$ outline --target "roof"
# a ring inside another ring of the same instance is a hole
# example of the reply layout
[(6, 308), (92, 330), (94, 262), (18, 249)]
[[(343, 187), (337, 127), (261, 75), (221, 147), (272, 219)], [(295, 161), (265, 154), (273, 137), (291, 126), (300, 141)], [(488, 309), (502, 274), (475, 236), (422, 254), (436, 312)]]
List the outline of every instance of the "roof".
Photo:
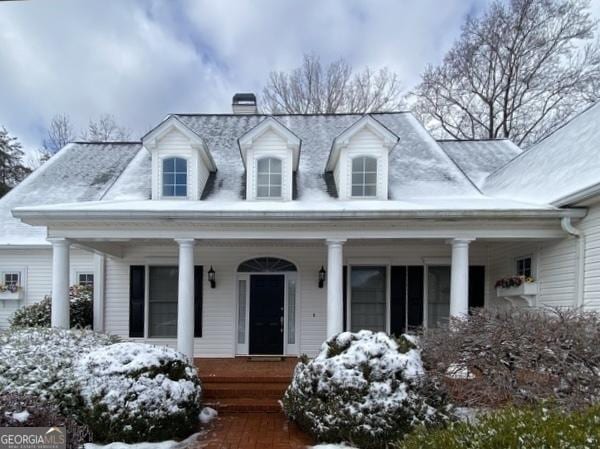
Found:
[(25, 245), (33, 245), (46, 244), (46, 230), (42, 227), (33, 227), (22, 223), (11, 215), (11, 210), (18, 206), (46, 205), (64, 202), (77, 202), (96, 201), (102, 199), (104, 194), (110, 189), (141, 148), (141, 142), (115, 142), (113, 143), (72, 143), (64, 147), (39, 169), (35, 171), (19, 185), (0, 200), (0, 245), (14, 244)]
[(438, 142), (444, 150), (471, 180), (475, 185), (480, 186), (488, 175), (492, 173), (520, 154), (523, 151), (511, 141), (507, 139), (477, 139), (475, 140), (438, 140)]
[(524, 201), (549, 204), (565, 205), (565, 199), (578, 192), (585, 191), (600, 183), (600, 103), (595, 103), (550, 135), (490, 175), (482, 185), (484, 193), (493, 196), (499, 196)]

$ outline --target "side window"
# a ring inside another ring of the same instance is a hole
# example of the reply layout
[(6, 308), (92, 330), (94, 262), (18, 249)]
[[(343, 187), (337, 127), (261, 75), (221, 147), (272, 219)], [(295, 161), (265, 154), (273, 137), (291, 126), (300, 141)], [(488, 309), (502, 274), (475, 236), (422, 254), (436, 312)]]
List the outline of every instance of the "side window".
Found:
[(520, 257), (516, 259), (516, 276), (532, 277), (532, 256), (527, 256), (525, 257)]
[(93, 289), (94, 283), (94, 275), (91, 273), (78, 273), (77, 278), (77, 284), (82, 287), (87, 287)]
[(173, 157), (162, 160), (162, 195), (165, 197), (187, 197), (187, 160), (182, 158)]
[(264, 158), (257, 161), (257, 195), (256, 193), (257, 198), (281, 198), (282, 194), (282, 160), (275, 158)]
[(376, 197), (377, 193), (377, 159), (372, 157), (365, 157), (357, 157), (352, 160), (352, 176), (351, 197)]
[(21, 281), (21, 277), (19, 272), (3, 272), (3, 283), (6, 289), (10, 291), (17, 291), (20, 286)]

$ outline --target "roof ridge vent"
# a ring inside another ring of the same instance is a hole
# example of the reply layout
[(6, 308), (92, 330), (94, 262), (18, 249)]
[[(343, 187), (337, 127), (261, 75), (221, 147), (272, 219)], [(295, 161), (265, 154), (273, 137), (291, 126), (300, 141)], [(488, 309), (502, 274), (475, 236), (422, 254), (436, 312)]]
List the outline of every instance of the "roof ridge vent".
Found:
[(237, 93), (233, 96), (232, 105), (232, 109), (234, 114), (239, 115), (249, 115), (258, 113), (257, 106), (256, 97), (254, 93)]

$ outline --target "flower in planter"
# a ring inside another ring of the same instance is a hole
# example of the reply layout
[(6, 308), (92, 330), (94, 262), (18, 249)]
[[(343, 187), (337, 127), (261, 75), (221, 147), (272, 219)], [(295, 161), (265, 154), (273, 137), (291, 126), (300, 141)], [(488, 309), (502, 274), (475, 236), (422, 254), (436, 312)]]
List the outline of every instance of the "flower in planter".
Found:
[(8, 292), (15, 293), (22, 289), (21, 288), (21, 287), (17, 285), (12, 284), (10, 285), (0, 284), (0, 292), (5, 293), (3, 292)]
[(517, 276), (512, 276), (503, 278), (497, 280), (495, 284), (495, 288), (508, 288), (517, 287), (525, 283), (532, 283), (536, 281), (533, 277)]

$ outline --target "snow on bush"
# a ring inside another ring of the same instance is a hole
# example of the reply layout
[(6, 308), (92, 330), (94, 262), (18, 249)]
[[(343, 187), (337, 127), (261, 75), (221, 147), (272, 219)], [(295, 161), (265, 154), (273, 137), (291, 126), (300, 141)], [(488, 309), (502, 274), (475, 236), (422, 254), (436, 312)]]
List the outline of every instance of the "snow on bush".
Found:
[(414, 426), (420, 424), (434, 424), (447, 420), (449, 410), (444, 397), (425, 377), (418, 348), (410, 337), (403, 336), (396, 341), (382, 332), (361, 331), (357, 333), (344, 332), (326, 341), (321, 348), (320, 354), (313, 360), (303, 360), (296, 366), (293, 379), (283, 398), (284, 412), (301, 427), (315, 436), (319, 441), (332, 443), (344, 441), (364, 449), (385, 447), (388, 443), (401, 437)]
[(76, 364), (74, 371), (80, 386), (80, 392), (85, 405), (84, 412), (85, 420), (89, 424), (95, 439), (127, 442), (146, 441), (158, 441), (187, 436), (193, 431), (198, 422), (201, 388), (195, 368), (188, 363), (184, 355), (169, 348), (137, 343), (127, 342), (99, 348), (82, 357)]
[(11, 393), (2, 393), (0, 396), (0, 427), (65, 427), (67, 431), (67, 438), (66, 445), (67, 449), (79, 449), (85, 442), (90, 441), (91, 436), (89, 430), (86, 426), (80, 424), (70, 417), (65, 416), (55, 405), (49, 402), (41, 402), (36, 398), (30, 395), (26, 395)]
[[(89, 287), (73, 286), (69, 288), (70, 310), (70, 326), (80, 328), (91, 328), (93, 323), (93, 290)], [(51, 313), (51, 296), (45, 296), (44, 299), (36, 303), (24, 306), (15, 311), (10, 320), (11, 327), (15, 328), (26, 327), (50, 327)]]
[(23, 329), (10, 330), (0, 334), (0, 392), (21, 393), (33, 396), (43, 401), (52, 400), (63, 409), (77, 407), (78, 397), (74, 383), (72, 368), (73, 361), (92, 349), (114, 343), (116, 340), (112, 337), (90, 331), (72, 331), (59, 329), (41, 328), (27, 328)]

